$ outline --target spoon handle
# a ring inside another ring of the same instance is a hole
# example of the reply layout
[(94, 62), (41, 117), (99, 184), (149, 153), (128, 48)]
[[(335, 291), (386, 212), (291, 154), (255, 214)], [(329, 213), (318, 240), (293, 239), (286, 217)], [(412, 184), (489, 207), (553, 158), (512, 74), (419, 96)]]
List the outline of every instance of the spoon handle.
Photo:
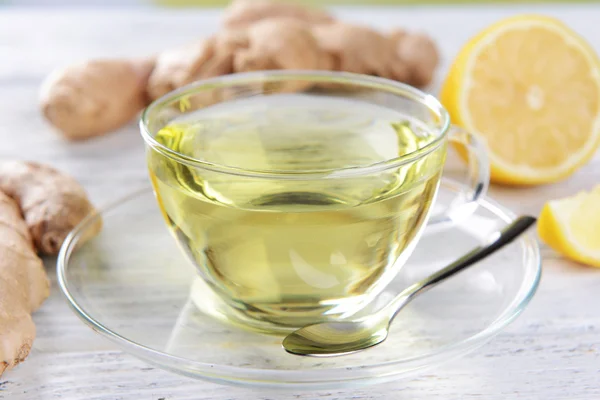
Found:
[(493, 240), (486, 245), (477, 247), (442, 269), (427, 277), (413, 284), (404, 290), (386, 307), (390, 313), (390, 322), (404, 306), (417, 295), (431, 289), (439, 283), (472, 265), (500, 249), (511, 242), (536, 222), (536, 218), (529, 216), (521, 216), (495, 234)]

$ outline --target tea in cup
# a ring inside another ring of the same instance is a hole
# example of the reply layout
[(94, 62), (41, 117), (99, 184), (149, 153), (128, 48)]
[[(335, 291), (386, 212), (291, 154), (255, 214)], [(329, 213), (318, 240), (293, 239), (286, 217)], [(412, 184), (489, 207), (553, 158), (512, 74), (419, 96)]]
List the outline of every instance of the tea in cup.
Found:
[[(196, 267), (199, 277), (221, 301), (217, 314), (263, 331), (281, 332), (315, 322), (348, 317), (369, 304), (399, 272), (413, 250), (430, 217), (445, 162), (450, 129), (448, 115), (438, 101), (417, 89), (392, 81), (349, 73), (301, 71), (271, 71), (262, 73), (236, 74), (196, 83), (169, 94), (150, 105), (142, 117), (142, 133), (146, 141), (149, 172), (156, 197), (171, 232)], [(477, 146), (466, 146), (475, 151), (476, 183), (486, 187), (487, 175), (485, 156)], [(454, 134), (454, 140), (464, 140), (464, 133)]]

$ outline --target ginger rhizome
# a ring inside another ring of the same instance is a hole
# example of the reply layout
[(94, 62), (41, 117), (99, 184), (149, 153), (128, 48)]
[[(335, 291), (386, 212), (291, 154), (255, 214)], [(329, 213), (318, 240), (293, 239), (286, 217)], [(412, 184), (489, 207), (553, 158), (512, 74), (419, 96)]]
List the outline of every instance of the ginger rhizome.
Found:
[(19, 208), (14, 200), (0, 192), (0, 235), (2, 239), (0, 243), (1, 254), (0, 259), (0, 375), (6, 370), (13, 367), (25, 359), (29, 353), (35, 336), (35, 327), (30, 314), (39, 307), (49, 294), (49, 282), (42, 261), (37, 255), (30, 235), (26, 225), (22, 219)]
[(334, 21), (334, 17), (322, 10), (306, 7), (293, 3), (268, 0), (235, 0), (229, 6), (226, 11), (223, 21), (223, 26), (230, 28), (241, 28), (252, 24), (260, 20), (281, 17), (286, 17), (313, 24), (329, 23)]
[[(150, 102), (171, 91), (197, 80), (239, 72), (280, 69), (307, 70), (334, 70), (379, 76), (421, 87), (429, 85), (439, 61), (437, 49), (432, 39), (421, 33), (413, 33), (398, 29), (389, 33), (380, 32), (370, 27), (342, 22), (324, 11), (284, 2), (265, 0), (236, 0), (225, 11), (222, 29), (210, 36), (174, 49), (167, 50), (147, 60), (94, 60), (61, 69), (52, 73), (42, 86), (41, 105), (44, 117), (67, 138), (74, 140), (85, 139), (112, 131), (128, 123)], [(292, 89), (301, 90), (305, 88), (298, 86)]]
[(42, 86), (40, 96), (41, 109), (44, 116), (69, 139), (82, 139), (103, 134), (116, 129), (132, 120), (148, 102), (145, 91), (147, 82), (155, 61), (149, 60), (94, 60), (76, 64), (55, 71), (48, 76)]
[[(10, 369), (25, 359), (29, 353), (35, 336), (35, 327), (30, 314), (37, 309), (49, 295), (49, 283), (43, 264), (38, 254), (55, 255), (69, 232), (87, 215), (95, 212), (82, 187), (71, 177), (52, 168), (36, 163), (16, 161), (2, 161), (0, 165), (0, 375), (6, 370)], [(94, 228), (95, 233), (100, 229), (99, 225)]]

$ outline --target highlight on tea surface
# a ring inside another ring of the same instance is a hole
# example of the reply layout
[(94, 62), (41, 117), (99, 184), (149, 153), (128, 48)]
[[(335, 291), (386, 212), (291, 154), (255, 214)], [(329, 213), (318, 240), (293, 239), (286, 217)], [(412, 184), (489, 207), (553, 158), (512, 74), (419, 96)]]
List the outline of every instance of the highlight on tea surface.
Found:
[[(393, 277), (403, 262), (394, 265), (399, 255), (408, 257), (435, 195), (445, 155), (445, 143), (417, 161), (367, 174), (351, 169), (373, 165), (419, 150), (434, 140), (434, 136), (425, 124), (394, 111), (365, 102), (297, 94), (280, 94), (229, 102), (191, 113), (173, 121), (158, 132), (156, 140), (181, 154), (216, 165), (236, 168), (229, 173), (184, 165), (153, 150), (149, 151), (149, 168), (160, 206), (173, 232), (200, 272), (215, 290), (234, 300), (232, 306), (253, 318), (284, 326), (296, 326), (324, 318), (356, 311)], [(244, 171), (265, 171), (279, 176), (265, 177)]]

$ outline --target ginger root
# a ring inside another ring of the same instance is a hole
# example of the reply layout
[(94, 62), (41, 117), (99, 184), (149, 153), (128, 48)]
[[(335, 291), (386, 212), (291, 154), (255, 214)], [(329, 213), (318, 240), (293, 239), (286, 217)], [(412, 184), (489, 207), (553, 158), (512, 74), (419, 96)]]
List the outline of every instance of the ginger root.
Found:
[(40, 102), (43, 115), (69, 139), (75, 140), (96, 136), (116, 129), (131, 121), (147, 103), (145, 92), (146, 83), (154, 64), (152, 58), (142, 60), (93, 60), (66, 67), (53, 72), (43, 83), (40, 95)]
[[(239, 72), (286, 69), (308, 70), (321, 68), (326, 54), (312, 34), (309, 26), (292, 19), (284, 18), (274, 18), (262, 20), (247, 27), (248, 47), (238, 49), (234, 54), (234, 71)], [(284, 90), (302, 90), (307, 84), (300, 82), (288, 82), (294, 87), (288, 87)], [(276, 36), (279, 40), (273, 40)]]
[[(12, 198), (19, 204), (35, 246), (41, 253), (49, 255), (56, 255), (68, 233), (85, 217), (95, 211), (84, 190), (75, 179), (48, 166), (32, 162), (6, 161), (0, 163), (0, 191)], [(101, 227), (96, 227), (96, 232)]]
[[(50, 167), (31, 162), (15, 161), (2, 161), (0, 165), (0, 376), (5, 370), (10, 369), (25, 359), (29, 353), (35, 336), (35, 328), (30, 314), (39, 307), (49, 294), (49, 283), (42, 261), (36, 253), (49, 254), (56, 254), (68, 232), (89, 213), (95, 212), (82, 187), (72, 178)], [(99, 224), (93, 228), (96, 233), (100, 228)]]
[(267, 0), (235, 0), (229, 6), (226, 11), (223, 21), (223, 26), (230, 28), (240, 28), (248, 26), (258, 21), (270, 18), (285, 17), (313, 24), (328, 23), (333, 21), (333, 17), (324, 11), (306, 7), (296, 4), (287, 2)]
[(408, 76), (405, 69), (393, 69), (393, 64), (398, 61), (394, 59), (392, 42), (384, 35), (368, 27), (337, 22), (332, 24), (322, 25), (315, 25), (312, 30), (321, 48), (330, 54), (334, 61), (333, 70), (380, 76), (405, 82)]
[(176, 49), (164, 52), (157, 57), (155, 66), (149, 77), (146, 90), (150, 99), (156, 99), (173, 90), (199, 79), (222, 75), (231, 73), (231, 60), (223, 57), (219, 54), (215, 45), (215, 38), (211, 37), (204, 40)]
[(390, 35), (393, 47), (393, 53), (396, 58), (395, 65), (405, 65), (408, 71), (408, 75), (404, 80), (415, 86), (420, 87), (427, 85), (432, 81), (435, 70), (439, 62), (439, 56), (437, 47), (431, 38), (421, 33), (408, 33), (402, 30), (395, 30)]
[[(150, 99), (155, 99), (175, 89), (197, 80), (238, 72), (283, 69), (323, 69), (329, 67), (327, 55), (317, 42), (311, 31), (310, 26), (293, 19), (284, 17), (261, 20), (243, 29), (224, 30), (200, 42), (160, 54), (148, 82), (148, 94)], [(205, 104), (209, 104), (218, 93), (207, 89)], [(297, 82), (283, 90), (298, 90), (305, 86)], [(194, 101), (202, 96), (194, 95)]]
[[(150, 102), (173, 90), (197, 80), (239, 72), (280, 69), (313, 70), (335, 70), (380, 76), (420, 87), (426, 86), (433, 78), (439, 59), (437, 49), (432, 40), (425, 35), (398, 30), (385, 34), (368, 27), (337, 21), (326, 12), (294, 4), (268, 0), (235, 0), (226, 11), (223, 22), (224, 28), (209, 37), (177, 49), (165, 51), (154, 58), (146, 60), (111, 60), (93, 61), (73, 66), (51, 74), (42, 87), (41, 105), (44, 116), (69, 139), (84, 139), (110, 132), (129, 122)], [(200, 107), (218, 102), (221, 95), (218, 90), (209, 90), (205, 93), (194, 95), (190, 101)], [(276, 90), (301, 90), (309, 86), (298, 82)]]
[(35, 335), (35, 327), (30, 314), (39, 307), (49, 294), (49, 282), (41, 260), (36, 254), (32, 240), (15, 201), (0, 192), (0, 303), (0, 376), (6, 370), (12, 368), (26, 358), (31, 348)]

